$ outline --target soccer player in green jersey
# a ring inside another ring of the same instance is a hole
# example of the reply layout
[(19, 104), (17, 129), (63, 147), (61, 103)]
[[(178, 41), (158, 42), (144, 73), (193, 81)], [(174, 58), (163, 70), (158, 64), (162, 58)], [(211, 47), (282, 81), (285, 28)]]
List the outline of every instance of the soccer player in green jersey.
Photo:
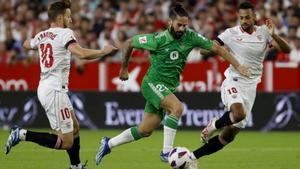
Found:
[(150, 34), (135, 35), (132, 39), (127, 40), (126, 44), (123, 50), (124, 56), (120, 72), (120, 80), (128, 80), (128, 63), (133, 48), (149, 50), (151, 55), (151, 63), (146, 75), (144, 77), (141, 88), (142, 89), (142, 93), (146, 100), (145, 112), (142, 122), (137, 126), (129, 128), (113, 138), (103, 137), (98, 151), (96, 155), (96, 164), (98, 165), (106, 154), (110, 153), (111, 149), (122, 144), (132, 142), (151, 135), (151, 134), (161, 123), (164, 119), (164, 132), (163, 149), (160, 155), (162, 161), (167, 161), (169, 152), (172, 149), (174, 140), (176, 133), (178, 122), (183, 110), (182, 104), (178, 98), (173, 94), (180, 81), (179, 77), (185, 65), (188, 54), (193, 48), (198, 47), (215, 52), (221, 56), (231, 64), (241, 74), (247, 76), (250, 74), (249, 69), (243, 66), (230, 54), (223, 48), (212, 41), (193, 31), (187, 28), (189, 20), (188, 12), (179, 4), (177, 4), (171, 7), (169, 16), (170, 18), (168, 22), (169, 27), (166, 31)]

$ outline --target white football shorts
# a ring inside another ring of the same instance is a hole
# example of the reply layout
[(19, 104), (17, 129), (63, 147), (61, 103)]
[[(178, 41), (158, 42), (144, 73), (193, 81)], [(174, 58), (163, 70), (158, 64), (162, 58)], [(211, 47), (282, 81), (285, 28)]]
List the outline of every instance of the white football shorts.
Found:
[(57, 131), (61, 130), (62, 134), (68, 133), (73, 131), (73, 121), (71, 116), (71, 112), (73, 109), (72, 105), (66, 92), (57, 91), (50, 88), (44, 87), (41, 84), (38, 88), (38, 98), (46, 113), (46, 114), (51, 126), (51, 128)]
[(233, 125), (239, 128), (245, 128), (246, 125), (248, 121), (251, 117), (251, 111), (255, 100), (256, 94), (256, 89), (257, 85), (255, 84), (247, 84), (241, 83), (236, 79), (226, 78), (223, 82), (221, 88), (221, 97), (222, 101), (225, 106), (225, 111), (229, 111), (232, 104), (237, 103), (242, 103), (244, 107), (244, 109), (246, 113), (246, 118), (238, 123), (237, 123)]

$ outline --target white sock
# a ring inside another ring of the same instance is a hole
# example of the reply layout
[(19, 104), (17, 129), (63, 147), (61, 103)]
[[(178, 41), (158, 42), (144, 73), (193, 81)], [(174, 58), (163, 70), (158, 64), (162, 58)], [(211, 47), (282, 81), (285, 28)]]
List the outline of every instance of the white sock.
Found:
[(20, 130), (19, 131), (19, 137), (21, 141), (25, 141), (26, 140), (26, 136), (27, 130), (23, 129), (22, 129)]
[(70, 168), (73, 169), (81, 169), (82, 167), (82, 165), (80, 164), (76, 164), (78, 165), (70, 165)]
[(176, 134), (176, 132), (177, 130), (171, 128), (166, 126), (164, 126), (164, 138), (163, 153), (167, 153), (170, 152), (170, 151), (173, 147), (174, 141)]
[(134, 138), (131, 133), (131, 129), (129, 129), (131, 128), (127, 129), (118, 135), (110, 139), (108, 145), (109, 143), (109, 147), (112, 148), (116, 146), (117, 146), (130, 142), (134, 141)]

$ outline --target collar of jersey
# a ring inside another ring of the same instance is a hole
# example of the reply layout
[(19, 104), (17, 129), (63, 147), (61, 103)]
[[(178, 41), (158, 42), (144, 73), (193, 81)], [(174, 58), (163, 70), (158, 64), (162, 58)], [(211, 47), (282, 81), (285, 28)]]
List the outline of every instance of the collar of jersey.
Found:
[(169, 29), (166, 29), (166, 33), (168, 41), (174, 41), (174, 39), (170, 32), (169, 33)]

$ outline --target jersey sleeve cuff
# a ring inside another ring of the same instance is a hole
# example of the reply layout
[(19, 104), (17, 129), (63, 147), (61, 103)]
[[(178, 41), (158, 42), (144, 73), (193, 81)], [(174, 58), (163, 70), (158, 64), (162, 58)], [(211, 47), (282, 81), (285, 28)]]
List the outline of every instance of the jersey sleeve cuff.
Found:
[(222, 46), (224, 45), (224, 43), (221, 39), (217, 37), (215, 40)]
[(68, 49), (68, 46), (73, 43), (77, 43), (77, 41), (73, 39), (69, 41), (65, 44), (65, 48)]

